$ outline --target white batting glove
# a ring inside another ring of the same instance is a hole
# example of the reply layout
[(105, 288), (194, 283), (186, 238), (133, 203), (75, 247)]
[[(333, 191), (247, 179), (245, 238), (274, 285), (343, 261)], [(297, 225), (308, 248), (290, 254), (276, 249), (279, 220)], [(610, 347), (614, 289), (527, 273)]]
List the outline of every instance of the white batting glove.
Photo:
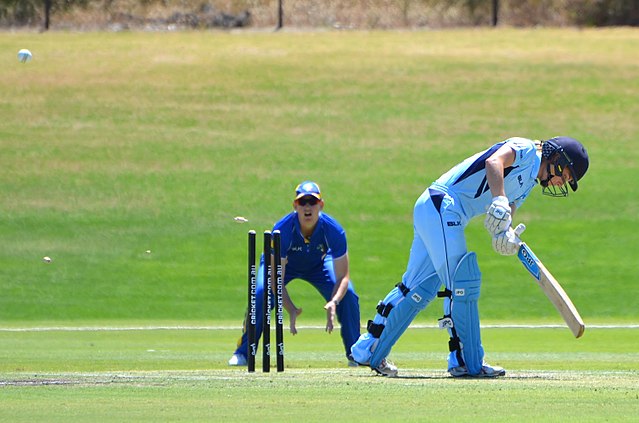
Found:
[(492, 243), (493, 249), (497, 252), (502, 255), (508, 256), (517, 254), (519, 247), (520, 241), (519, 236), (525, 229), (525, 225), (521, 224), (514, 230), (511, 228), (504, 232), (496, 235), (492, 237)]
[(498, 196), (493, 198), (491, 205), (488, 209), (484, 223), (485, 227), (491, 235), (497, 235), (507, 231), (510, 227), (512, 222), (511, 209), (507, 197), (503, 196)]

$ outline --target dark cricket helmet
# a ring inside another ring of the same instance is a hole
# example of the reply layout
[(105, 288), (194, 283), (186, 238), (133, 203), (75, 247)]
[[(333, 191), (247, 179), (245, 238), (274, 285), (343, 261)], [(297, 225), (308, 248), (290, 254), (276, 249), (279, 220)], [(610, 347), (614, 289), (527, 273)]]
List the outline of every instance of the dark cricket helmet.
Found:
[[(588, 154), (584, 146), (577, 140), (573, 138), (563, 136), (559, 136), (544, 141), (542, 145), (542, 157), (550, 160), (557, 154), (557, 160), (553, 163), (560, 176), (566, 166), (569, 169), (573, 179), (569, 183), (572, 190), (576, 191), (578, 187), (578, 182), (585, 174), (589, 166), (589, 159)], [(568, 195), (566, 190), (564, 195)]]

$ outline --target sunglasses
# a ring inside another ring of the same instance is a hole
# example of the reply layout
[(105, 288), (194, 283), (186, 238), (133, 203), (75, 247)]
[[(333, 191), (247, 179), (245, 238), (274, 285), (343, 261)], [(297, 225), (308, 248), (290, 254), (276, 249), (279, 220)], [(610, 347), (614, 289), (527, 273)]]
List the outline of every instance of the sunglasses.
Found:
[(317, 198), (310, 196), (308, 197), (304, 197), (297, 200), (298, 205), (302, 206), (306, 206), (307, 204), (312, 206), (316, 205), (319, 201)]

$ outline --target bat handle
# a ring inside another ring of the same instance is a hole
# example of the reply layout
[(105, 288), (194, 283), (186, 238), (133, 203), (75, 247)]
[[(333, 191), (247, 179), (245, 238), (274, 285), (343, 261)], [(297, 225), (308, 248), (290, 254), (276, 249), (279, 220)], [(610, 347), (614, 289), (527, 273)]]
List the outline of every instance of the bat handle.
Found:
[(526, 228), (525, 224), (521, 223), (519, 224), (518, 224), (514, 230), (514, 239), (517, 244), (521, 244), (522, 242), (520, 238), (520, 235), (524, 232)]

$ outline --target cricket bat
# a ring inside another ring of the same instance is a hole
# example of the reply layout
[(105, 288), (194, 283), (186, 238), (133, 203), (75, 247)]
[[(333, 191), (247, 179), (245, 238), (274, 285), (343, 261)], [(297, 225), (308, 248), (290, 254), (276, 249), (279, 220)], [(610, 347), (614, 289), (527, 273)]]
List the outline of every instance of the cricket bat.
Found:
[(582, 337), (585, 329), (585, 325), (578, 311), (565, 291), (554, 277), (537, 257), (529, 246), (524, 242), (519, 239), (519, 235), (526, 227), (520, 224), (515, 230), (519, 244), (518, 257), (526, 269), (531, 275), (560, 314), (576, 338)]

